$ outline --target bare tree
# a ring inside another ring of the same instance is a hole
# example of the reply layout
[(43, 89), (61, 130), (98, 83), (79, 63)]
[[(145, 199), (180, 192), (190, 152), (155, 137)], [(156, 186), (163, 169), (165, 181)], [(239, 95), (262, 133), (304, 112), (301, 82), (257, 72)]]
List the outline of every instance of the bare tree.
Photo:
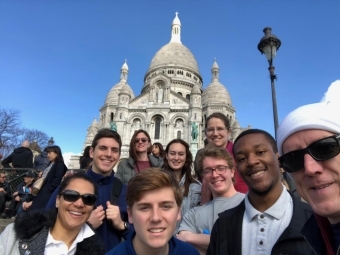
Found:
[(18, 138), (20, 135), (20, 126), (21, 124), (19, 118), (20, 113), (19, 111), (14, 109), (10, 109), (0, 108), (0, 150), (5, 157), (7, 155), (17, 146), (18, 142)]
[(49, 137), (47, 134), (41, 131), (34, 129), (23, 129), (22, 136), (22, 140), (27, 140), (32, 143), (32, 142), (36, 142), (37, 144), (40, 148), (42, 150), (48, 145)]

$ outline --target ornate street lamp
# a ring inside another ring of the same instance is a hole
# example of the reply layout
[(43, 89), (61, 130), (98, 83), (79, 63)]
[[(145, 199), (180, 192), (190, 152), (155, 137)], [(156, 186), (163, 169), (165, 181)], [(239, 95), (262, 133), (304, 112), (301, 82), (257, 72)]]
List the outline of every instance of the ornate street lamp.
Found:
[(271, 32), (272, 29), (269, 27), (267, 27), (263, 29), (265, 36), (261, 38), (261, 39), (258, 45), (258, 50), (262, 53), (260, 54), (265, 54), (269, 64), (269, 68), (268, 68), (270, 75), (271, 82), (272, 98), (273, 112), (274, 118), (275, 138), (277, 138), (278, 118), (276, 99), (275, 85), (275, 81), (278, 77), (274, 74), (275, 68), (273, 65), (273, 59), (274, 59), (276, 55), (276, 51), (280, 48), (281, 44), (281, 41), (274, 35)]
[(51, 138), (48, 142), (48, 146), (53, 146), (54, 145), (54, 141), (52, 136)]

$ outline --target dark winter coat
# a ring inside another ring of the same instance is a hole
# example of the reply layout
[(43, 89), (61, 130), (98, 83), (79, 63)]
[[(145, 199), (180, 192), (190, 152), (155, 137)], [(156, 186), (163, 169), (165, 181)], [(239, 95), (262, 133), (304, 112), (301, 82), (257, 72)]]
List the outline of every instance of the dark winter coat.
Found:
[[(236, 207), (219, 214), (219, 218), (215, 223), (211, 235), (210, 243), (207, 251), (207, 255), (238, 255), (242, 254), (242, 226), (245, 209), (245, 203), (243, 201)], [(300, 232), (307, 219), (311, 216), (313, 212), (309, 205), (300, 201), (298, 198), (290, 193), (293, 200), (293, 213), (291, 221), (288, 226), (284, 231), (276, 242), (272, 249), (271, 254), (283, 254), (287, 255), (292, 254), (297, 254), (306, 255), (313, 254), (312, 250)]]
[[(56, 210), (50, 210), (52, 211), (38, 212), (24, 214), (17, 218), (14, 224), (14, 228), (16, 236), (19, 240), (18, 248), (21, 255), (27, 254), (42, 255), (44, 254), (45, 247), (48, 235), (49, 229), (53, 227), (56, 221), (57, 215)], [(75, 255), (100, 255), (105, 254), (102, 243), (101, 242), (96, 235), (94, 235), (85, 239), (81, 242), (77, 244)]]
[(7, 201), (11, 200), (12, 196), (11, 195), (11, 191), (9, 183), (6, 180), (4, 183), (0, 183), (0, 188), (3, 188), (4, 189), (6, 193), (5, 196), (5, 200)]
[(50, 170), (45, 179), (43, 185), (41, 189), (36, 197), (31, 196), (33, 195), (28, 195), (25, 201), (28, 202), (33, 200), (33, 204), (32, 205), (29, 209), (30, 211), (35, 210), (40, 210), (45, 209), (46, 206), (52, 194), (59, 185), (61, 182), (64, 175), (68, 169), (67, 168), (63, 161), (58, 161), (53, 164), (53, 165)]
[(47, 167), (49, 163), (49, 159), (47, 158), (47, 154), (49, 154), (45, 151), (43, 151), (40, 155), (35, 158), (34, 163), (34, 169), (36, 169), (40, 171), (42, 171)]
[(32, 168), (33, 166), (33, 155), (32, 151), (28, 148), (24, 147), (18, 147), (6, 158), (2, 161), (2, 163), (3, 167), (8, 168), (10, 167), (9, 163), (12, 163), (12, 166), (15, 168)]

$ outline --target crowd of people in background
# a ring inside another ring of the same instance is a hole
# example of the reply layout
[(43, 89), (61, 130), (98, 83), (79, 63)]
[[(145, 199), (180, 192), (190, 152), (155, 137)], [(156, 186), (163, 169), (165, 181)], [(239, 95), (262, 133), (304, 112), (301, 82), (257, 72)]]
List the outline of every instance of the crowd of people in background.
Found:
[(12, 194), (4, 171), (0, 170), (0, 212), (4, 212), (6, 201), (9, 205), (4, 215), (5, 219), (17, 216), (14, 223), (8, 225), (0, 237), (0, 254), (106, 254), (110, 255), (121, 254), (141, 255), (148, 254), (212, 254), (324, 254), (331, 255), (339, 253), (340, 245), (340, 168), (340, 114), (324, 102), (299, 108), (287, 116), (278, 129), (278, 142), (266, 130), (250, 129), (242, 132), (233, 143), (230, 139), (231, 132), (229, 119), (221, 113), (213, 113), (205, 120), (205, 147), (198, 151), (194, 160), (188, 142), (181, 139), (173, 139), (164, 147), (159, 143), (152, 143), (150, 136), (144, 129), (136, 130), (131, 139), (128, 158), (120, 160), (122, 143), (120, 135), (115, 131), (108, 129), (99, 129), (90, 146), (86, 147), (79, 161), (82, 172), (69, 171), (64, 163), (60, 147), (54, 145), (44, 149), (40, 156), (34, 159), (27, 140), (2, 162), (3, 166), (17, 168), (33, 168), (23, 175), (23, 180)]

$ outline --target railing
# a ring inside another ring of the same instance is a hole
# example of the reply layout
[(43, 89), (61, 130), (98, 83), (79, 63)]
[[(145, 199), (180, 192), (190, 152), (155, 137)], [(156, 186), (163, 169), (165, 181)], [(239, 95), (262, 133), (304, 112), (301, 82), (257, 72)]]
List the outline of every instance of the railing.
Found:
[[(9, 183), (11, 190), (12, 193), (16, 191), (17, 186), (21, 183), (23, 183), (24, 174), (30, 171), (31, 171), (35, 173), (36, 177), (37, 180), (39, 171), (35, 170), (37, 169), (29, 168), (2, 168), (0, 171), (4, 171), (6, 175), (6, 181)], [(68, 171), (79, 172), (85, 172), (85, 170), (83, 169), (68, 169)]]

